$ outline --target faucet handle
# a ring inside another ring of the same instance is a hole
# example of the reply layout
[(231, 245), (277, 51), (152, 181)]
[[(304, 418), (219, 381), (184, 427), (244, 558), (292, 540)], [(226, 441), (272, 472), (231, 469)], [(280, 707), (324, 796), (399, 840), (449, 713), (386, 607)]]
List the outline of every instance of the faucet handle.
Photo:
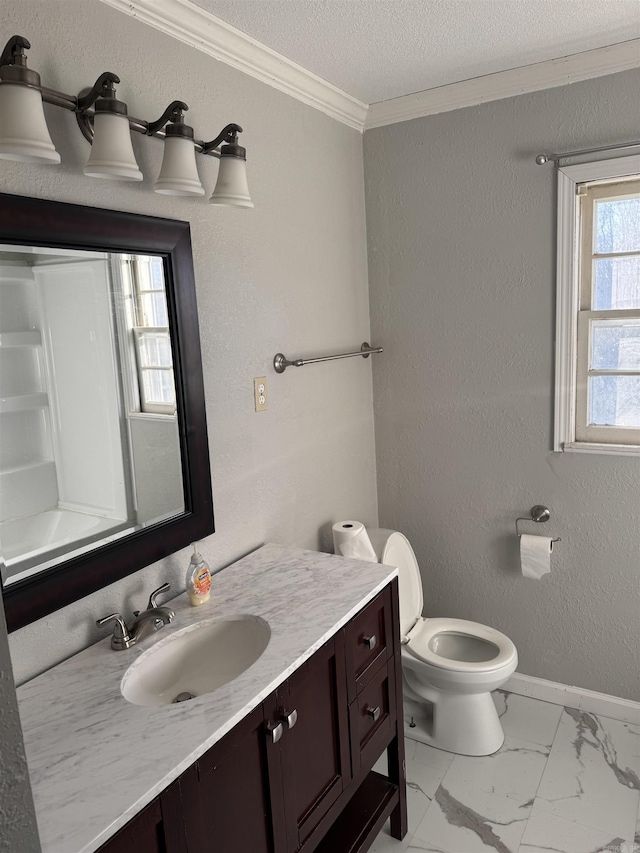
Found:
[(156, 597), (161, 593), (169, 591), (171, 587), (169, 583), (165, 583), (160, 587), (152, 592), (149, 598), (147, 609), (152, 609), (158, 607)]
[(111, 640), (111, 648), (118, 650), (127, 649), (135, 642), (130, 635), (126, 624), (122, 616), (117, 612), (96, 621), (97, 627), (102, 627), (112, 621), (116, 622)]

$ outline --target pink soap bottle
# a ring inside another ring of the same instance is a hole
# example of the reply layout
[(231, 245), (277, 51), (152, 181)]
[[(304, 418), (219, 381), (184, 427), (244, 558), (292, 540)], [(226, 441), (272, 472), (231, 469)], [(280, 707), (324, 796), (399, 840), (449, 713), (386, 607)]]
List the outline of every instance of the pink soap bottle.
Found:
[(197, 549), (197, 542), (193, 546), (194, 551), (189, 564), (186, 575), (186, 590), (191, 606), (197, 606), (203, 604), (209, 601), (211, 584), (211, 575), (210, 568)]

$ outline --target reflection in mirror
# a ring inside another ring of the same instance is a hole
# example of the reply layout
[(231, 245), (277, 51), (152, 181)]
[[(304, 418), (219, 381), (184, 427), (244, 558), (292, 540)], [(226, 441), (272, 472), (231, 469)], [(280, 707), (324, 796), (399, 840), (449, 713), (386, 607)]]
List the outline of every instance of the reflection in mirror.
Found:
[(6, 245), (0, 245), (0, 548), (3, 583), (5, 587), (101, 545), (185, 512), (179, 425), (177, 421), (172, 348), (167, 305), (163, 259), (157, 256)]

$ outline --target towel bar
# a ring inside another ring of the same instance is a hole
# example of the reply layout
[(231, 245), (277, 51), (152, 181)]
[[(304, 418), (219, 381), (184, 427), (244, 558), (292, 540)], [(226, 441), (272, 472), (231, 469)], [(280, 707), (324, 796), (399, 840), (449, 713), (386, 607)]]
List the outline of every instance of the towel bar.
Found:
[(357, 356), (368, 358), (370, 354), (379, 353), (383, 351), (383, 347), (372, 347), (365, 341), (359, 350), (351, 352), (305, 359), (298, 359), (288, 360), (282, 353), (278, 353), (274, 356), (273, 363), (274, 368), (277, 373), (283, 373), (287, 367), (292, 366), (298, 367), (316, 363)]

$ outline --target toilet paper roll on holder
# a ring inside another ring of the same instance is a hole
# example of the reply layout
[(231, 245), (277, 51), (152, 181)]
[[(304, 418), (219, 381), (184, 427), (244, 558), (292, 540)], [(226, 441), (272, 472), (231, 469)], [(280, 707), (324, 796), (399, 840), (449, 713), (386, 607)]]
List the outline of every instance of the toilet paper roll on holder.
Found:
[[(550, 511), (547, 506), (540, 505), (536, 505), (531, 508), (531, 518), (521, 517), (516, 519), (516, 532), (519, 539), (522, 535), (518, 527), (518, 522), (525, 521), (533, 521), (537, 523), (542, 523), (547, 522), (550, 518)], [(553, 538), (551, 542), (560, 542), (561, 538)]]

